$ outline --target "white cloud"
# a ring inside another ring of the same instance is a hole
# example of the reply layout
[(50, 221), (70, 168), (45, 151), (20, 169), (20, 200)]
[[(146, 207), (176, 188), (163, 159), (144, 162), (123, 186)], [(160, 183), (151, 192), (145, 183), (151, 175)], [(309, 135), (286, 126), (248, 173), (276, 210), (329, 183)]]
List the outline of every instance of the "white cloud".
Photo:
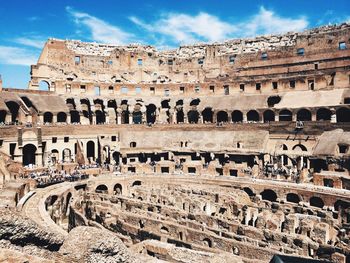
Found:
[(134, 16), (128, 17), (132, 22), (147, 31), (153, 34), (157, 34), (163, 37), (165, 36), (173, 42), (180, 44), (186, 44), (198, 42), (210, 42), (221, 41), (232, 38), (250, 37), (258, 35), (283, 33), (291, 31), (299, 31), (303, 30), (309, 25), (306, 17), (293, 18), (281, 17), (273, 11), (260, 7), (259, 12), (248, 19), (234, 23), (229, 23), (220, 19), (220, 18), (207, 13), (202, 12), (193, 16), (187, 14), (175, 13), (163, 13), (159, 19), (151, 23), (147, 23)]
[(7, 46), (0, 46), (0, 64), (20, 65), (24, 65), (26, 66), (34, 64), (36, 64), (37, 59), (39, 54), (35, 54), (31, 51), (27, 49), (23, 48)]
[(243, 29), (241, 33), (246, 36), (254, 36), (258, 34), (270, 34), (283, 33), (293, 31), (301, 31), (305, 29), (308, 25), (308, 21), (307, 21), (306, 17), (294, 18), (296, 19), (282, 17), (276, 14), (273, 11), (265, 9), (264, 7), (261, 7), (258, 14), (255, 15), (249, 20), (245, 23), (241, 23), (240, 29)]
[(75, 10), (70, 7), (66, 7), (66, 11), (73, 17), (76, 24), (80, 26), (85, 26), (91, 33), (91, 39), (98, 42), (106, 43), (121, 44), (125, 44), (129, 43), (133, 39), (133, 35), (124, 31), (118, 27), (110, 24), (109, 23), (91, 15), (86, 13), (80, 12)]
[(19, 44), (20, 44), (31, 47), (42, 49), (44, 46), (46, 40), (41, 39), (33, 37), (19, 37), (14, 39), (13, 40), (13, 41)]
[(169, 13), (164, 15), (157, 21), (151, 24), (145, 23), (136, 17), (130, 17), (130, 20), (139, 26), (146, 30), (154, 33), (158, 33), (169, 36), (176, 42), (184, 44), (206, 41), (212, 42), (219, 41), (229, 38), (232, 34), (238, 30), (236, 26), (230, 24), (220, 20), (218, 17), (202, 12), (197, 15), (193, 16), (185, 14)]

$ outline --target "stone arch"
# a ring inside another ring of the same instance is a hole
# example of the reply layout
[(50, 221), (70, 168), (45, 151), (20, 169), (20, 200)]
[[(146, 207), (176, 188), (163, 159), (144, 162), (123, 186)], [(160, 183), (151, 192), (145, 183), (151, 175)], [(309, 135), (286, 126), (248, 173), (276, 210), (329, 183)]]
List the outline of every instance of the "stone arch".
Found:
[(193, 99), (190, 103), (190, 106), (198, 106), (200, 102), (200, 99), (199, 98), (195, 98), (197, 99)]
[(114, 190), (114, 194), (117, 195), (122, 195), (122, 185), (118, 183), (116, 185), (115, 183), (113, 190)]
[(142, 122), (142, 112), (140, 111), (134, 111), (132, 114), (133, 119), (133, 123), (136, 124), (141, 124)]
[(141, 186), (142, 184), (143, 183), (139, 180), (137, 180), (132, 183), (132, 187), (137, 186)]
[(205, 122), (209, 122), (212, 123), (213, 121), (213, 112), (211, 108), (205, 108), (202, 112), (203, 120), (204, 124)]
[(146, 119), (147, 123), (149, 123), (154, 124), (156, 121), (156, 112), (157, 108), (154, 104), (150, 104), (146, 106)]
[(95, 143), (92, 141), (88, 141), (86, 147), (87, 148), (86, 153), (88, 158), (93, 158), (94, 160), (95, 156)]
[(316, 120), (319, 121), (329, 121), (331, 120), (332, 112), (332, 111), (326, 108), (321, 108), (317, 110), (316, 115)]
[(247, 117), (247, 121), (251, 121), (258, 122), (260, 118), (259, 113), (255, 110), (250, 110), (249, 112), (248, 110)]
[(272, 202), (276, 202), (277, 198), (277, 196), (276, 192), (270, 189), (265, 189), (261, 194), (263, 200), (267, 200)]
[(53, 163), (57, 163), (59, 160), (59, 153), (57, 149), (52, 149), (51, 152), (51, 159)]
[(65, 148), (62, 152), (62, 158), (63, 162), (67, 162), (67, 163), (71, 162), (71, 156), (72, 158), (71, 150), (69, 148)]
[(106, 185), (102, 184), (100, 185), (98, 185), (95, 190), (96, 193), (108, 193), (108, 187)]
[(23, 147), (23, 151), (22, 162), (23, 166), (27, 166), (27, 165), (31, 164), (35, 165), (36, 163), (36, 155), (37, 147), (35, 145), (31, 144), (27, 144)]
[(19, 109), (20, 107), (18, 103), (14, 101), (9, 101), (5, 102), (11, 114), (11, 121), (12, 123), (16, 123), (18, 120), (18, 115)]
[(101, 110), (97, 110), (95, 111), (96, 117), (96, 124), (104, 124), (106, 120), (106, 118), (105, 113)]
[(44, 123), (52, 123), (53, 121), (53, 114), (50, 112), (45, 112), (43, 116), (43, 119)]
[(59, 112), (57, 115), (57, 122), (63, 123), (67, 121), (67, 114), (64, 112)]
[(244, 187), (243, 190), (245, 192), (251, 197), (251, 196), (255, 196), (255, 194), (252, 189), (248, 187)]
[(191, 123), (198, 123), (199, 118), (199, 114), (197, 110), (190, 110), (187, 115), (188, 115), (188, 122)]
[(183, 109), (180, 109), (179, 111), (178, 109), (176, 113), (177, 123), (184, 123), (184, 114)]
[(307, 151), (307, 149), (304, 145), (300, 144), (295, 144), (297, 145), (293, 146), (292, 150), (295, 151)]
[(169, 233), (169, 229), (165, 226), (162, 226), (160, 230), (160, 232), (165, 233)]
[(279, 114), (279, 121), (292, 121), (293, 117), (293, 115), (291, 111), (287, 109), (284, 109), (280, 111)]
[(39, 83), (39, 90), (44, 91), (50, 91), (50, 86), (49, 82), (45, 80), (41, 80)]
[(336, 112), (337, 122), (350, 122), (350, 110), (349, 108), (342, 107), (338, 109), (337, 110)]
[(242, 122), (243, 120), (243, 114), (242, 112), (238, 110), (234, 110), (231, 115), (232, 119), (232, 122)]
[(306, 109), (300, 109), (297, 113), (297, 120), (300, 121), (311, 121), (312, 117), (312, 115), (310, 111)]
[(0, 110), (0, 123), (5, 123), (6, 121), (7, 111), (3, 110)]
[(204, 246), (210, 247), (211, 249), (212, 245), (213, 247), (212, 240), (208, 238), (204, 238), (203, 241)]
[(266, 110), (265, 112), (264, 110), (263, 117), (263, 121), (266, 122), (271, 122), (275, 121), (275, 113), (271, 110)]
[(78, 111), (74, 110), (72, 110), (71, 112), (70, 110), (71, 122), (72, 123), (80, 123), (80, 115)]
[(217, 113), (216, 120), (218, 122), (228, 122), (228, 113), (224, 111), (220, 111)]
[(294, 193), (288, 193), (286, 196), (286, 200), (289, 202), (295, 203), (299, 203), (301, 200), (301, 198), (299, 197), (300, 196)]
[(317, 207), (319, 208), (323, 208), (324, 206), (324, 202), (320, 197), (316, 197), (314, 196), (312, 197), (311, 197), (309, 201), (311, 206)]

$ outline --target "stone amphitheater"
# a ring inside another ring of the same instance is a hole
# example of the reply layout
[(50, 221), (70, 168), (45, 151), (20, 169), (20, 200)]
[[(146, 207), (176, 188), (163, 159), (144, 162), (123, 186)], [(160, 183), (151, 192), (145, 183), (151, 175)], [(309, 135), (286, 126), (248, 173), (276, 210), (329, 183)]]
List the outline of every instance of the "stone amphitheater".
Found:
[(48, 39), (36, 64), (31, 66), (31, 79), (26, 89), (0, 88), (0, 262), (230, 262), (247, 263), (282, 262), (350, 262), (350, 23), (315, 28), (303, 32), (232, 40), (221, 43), (182, 46), (175, 50), (159, 51), (155, 47), (138, 45), (120, 46), (70, 40)]

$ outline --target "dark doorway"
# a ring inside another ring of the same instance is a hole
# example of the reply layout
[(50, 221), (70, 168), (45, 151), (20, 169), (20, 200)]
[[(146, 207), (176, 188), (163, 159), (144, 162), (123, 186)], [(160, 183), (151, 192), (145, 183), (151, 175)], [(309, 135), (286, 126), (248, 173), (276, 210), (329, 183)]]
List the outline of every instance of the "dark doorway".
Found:
[(23, 147), (23, 156), (22, 161), (24, 166), (31, 164), (35, 165), (36, 163), (35, 157), (37, 148), (32, 144), (28, 144)]

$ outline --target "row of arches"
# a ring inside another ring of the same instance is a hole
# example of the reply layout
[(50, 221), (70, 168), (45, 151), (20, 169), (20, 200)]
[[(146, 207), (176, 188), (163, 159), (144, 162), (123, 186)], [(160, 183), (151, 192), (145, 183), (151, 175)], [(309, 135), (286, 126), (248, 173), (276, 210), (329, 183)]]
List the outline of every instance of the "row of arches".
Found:
[[(113, 194), (120, 195), (124, 194), (123, 193), (123, 188), (121, 184), (120, 183), (116, 183), (113, 187)], [(108, 189), (107, 185), (103, 184), (99, 184), (95, 189), (95, 192), (98, 193), (108, 193)], [(139, 180), (137, 180), (131, 183), (131, 187), (140, 186), (142, 185), (142, 182)]]
[[(266, 201), (276, 202), (278, 197), (276, 192), (270, 189), (266, 189), (260, 193), (262, 200), (268, 200)], [(309, 200), (310, 206), (321, 208), (325, 207), (324, 206), (324, 202), (321, 198), (316, 196), (312, 196)], [(286, 196), (286, 201), (298, 204), (301, 200), (302, 201), (301, 197), (297, 194), (293, 193), (288, 193)], [(250, 196), (255, 196), (255, 193), (248, 187), (246, 187), (242, 189)]]
[[(201, 112), (194, 110), (187, 111), (187, 119), (188, 123), (199, 123), (201, 116), (204, 123), (223, 122), (241, 122), (245, 121), (252, 122), (272, 122), (277, 120), (277, 115), (279, 121), (294, 121), (293, 112), (287, 109), (282, 109), (277, 113), (270, 109), (260, 113), (256, 110), (251, 110), (247, 112), (245, 117), (243, 112), (239, 110), (235, 110), (230, 113), (225, 111), (217, 111), (214, 117), (214, 111), (210, 108), (206, 108)], [(68, 114), (70, 117), (70, 123), (81, 123), (81, 115), (88, 119), (91, 124), (92, 118), (92, 113), (84, 109), (81, 114), (76, 110), (72, 110), (68, 113), (64, 112), (58, 112), (56, 121), (59, 123), (68, 123)], [(139, 110), (129, 112), (127, 108), (120, 112), (121, 121), (120, 119), (121, 124), (140, 124), (144, 122), (143, 113)], [(146, 106), (145, 121), (152, 124), (157, 121), (157, 107), (153, 104)], [(350, 122), (350, 109), (344, 107), (337, 109), (335, 113), (337, 122)], [(321, 108), (316, 111), (316, 121), (331, 121), (333, 113), (330, 109), (325, 108)], [(312, 121), (312, 114), (310, 110), (306, 109), (301, 109), (296, 112), (295, 120), (306, 121)], [(96, 124), (106, 124), (106, 115), (105, 111), (99, 109), (94, 112)], [(176, 111), (176, 123), (185, 123), (185, 113), (181, 108)], [(54, 114), (51, 112), (45, 112), (43, 115), (43, 123), (54, 123)], [(18, 112), (19, 106), (15, 107), (12, 107), (11, 118), (11, 122), (17, 122)], [(8, 113), (4, 110), (0, 110), (0, 123), (6, 123)]]

